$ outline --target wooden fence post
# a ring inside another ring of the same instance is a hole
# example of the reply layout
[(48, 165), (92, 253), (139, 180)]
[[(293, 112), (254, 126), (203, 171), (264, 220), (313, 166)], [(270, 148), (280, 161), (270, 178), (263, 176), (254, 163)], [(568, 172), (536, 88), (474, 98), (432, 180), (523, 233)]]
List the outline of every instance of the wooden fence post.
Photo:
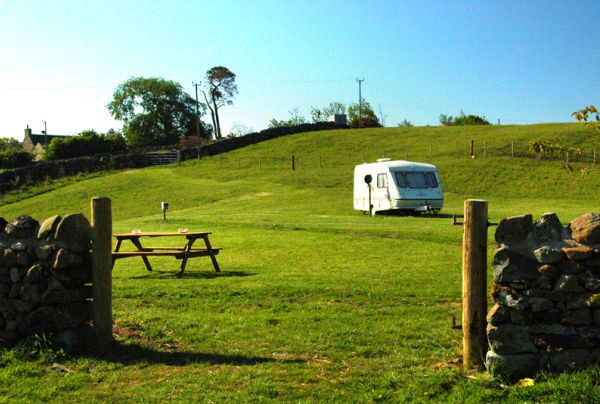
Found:
[(463, 263), (462, 295), (463, 307), (462, 323), (463, 333), (463, 363), (465, 367), (481, 367), (484, 363), (484, 359), (487, 349), (486, 326), (487, 302), (487, 241), (488, 219), (488, 202), (484, 200), (465, 200), (464, 205)]
[(180, 167), (181, 165), (181, 152), (180, 150), (176, 150), (176, 152), (177, 166)]
[(109, 349), (113, 342), (112, 331), (112, 224), (111, 201), (109, 198), (100, 198), (94, 197), (91, 201), (92, 248), (92, 254), (93, 282), (92, 286), (93, 308), (93, 327), (96, 346), (100, 350), (105, 350)]
[(470, 158), (473, 159), (475, 158), (474, 145), (474, 139), (470, 140)]
[(291, 159), (292, 165), (292, 171), (295, 171), (296, 164), (295, 160), (295, 156), (293, 154), (292, 156), (292, 161)]
[(511, 157), (514, 157), (514, 141), (511, 141)]

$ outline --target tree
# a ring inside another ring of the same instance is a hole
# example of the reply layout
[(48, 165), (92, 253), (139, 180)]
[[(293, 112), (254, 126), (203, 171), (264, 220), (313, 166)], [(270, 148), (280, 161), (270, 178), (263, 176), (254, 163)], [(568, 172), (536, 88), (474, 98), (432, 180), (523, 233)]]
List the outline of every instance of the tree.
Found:
[[(586, 123), (588, 125), (596, 129), (596, 130), (600, 130), (600, 115), (597, 109), (594, 105), (590, 105), (585, 108), (581, 110), (573, 112), (572, 115), (577, 121)], [(595, 118), (591, 117), (595, 115)]]
[(247, 135), (251, 133), (255, 132), (253, 128), (236, 122), (231, 125), (229, 133), (229, 134), (226, 136), (230, 138), (235, 137), (239, 137)]
[(412, 127), (414, 126), (409, 120), (405, 119), (402, 122), (398, 123), (397, 127)]
[[(166, 145), (174, 144), (184, 137), (190, 135), (195, 135), (196, 125), (195, 100), (185, 92), (179, 83), (161, 78), (151, 77), (136, 77), (130, 79), (118, 86), (113, 95), (113, 101), (108, 104), (107, 108), (115, 119), (124, 121), (123, 133), (129, 145), (136, 147), (141, 146)], [(200, 103), (201, 113), (205, 111), (205, 105)]]
[(235, 82), (236, 75), (226, 67), (221, 66), (217, 66), (210, 69), (206, 72), (206, 91), (202, 90), (206, 102), (210, 110), (215, 136), (217, 139), (222, 137), (218, 109), (226, 105), (232, 105), (235, 94), (238, 94), (237, 85)]
[(311, 118), (313, 123), (322, 122), (326, 121), (330, 115), (342, 114), (346, 114), (346, 108), (344, 104), (340, 102), (331, 102), (329, 105), (321, 109), (315, 107), (311, 107)]
[(381, 125), (378, 118), (370, 105), (367, 101), (363, 100), (361, 104), (355, 103), (351, 104), (348, 108), (349, 126), (354, 128), (361, 127), (381, 127)]
[(307, 123), (307, 121), (305, 117), (301, 115), (298, 108), (293, 109), (288, 111), (291, 117), (287, 120), (282, 120), (272, 119), (269, 121), (268, 128), (289, 127), (301, 125)]
[(443, 126), (453, 126), (476, 125), (491, 125), (489, 121), (488, 122), (484, 115), (483, 117), (476, 115), (471, 114), (467, 115), (461, 110), (459, 116), (455, 117), (449, 115), (441, 114), (439, 118), (440, 124)]
[(10, 137), (6, 138), (0, 137), (0, 151), (9, 150), (13, 150), (18, 149), (21, 147), (20, 143), (17, 139)]

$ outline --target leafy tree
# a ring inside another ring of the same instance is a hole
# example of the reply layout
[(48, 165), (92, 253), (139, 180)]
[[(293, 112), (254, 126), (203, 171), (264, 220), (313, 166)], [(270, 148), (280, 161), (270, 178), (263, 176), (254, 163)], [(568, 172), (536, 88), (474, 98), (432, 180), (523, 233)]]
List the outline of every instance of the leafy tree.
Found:
[(324, 122), (327, 118), (323, 111), (318, 108), (314, 107), (311, 107), (311, 119), (313, 123), (322, 122)]
[(105, 134), (98, 133), (93, 130), (86, 130), (75, 136), (54, 138), (49, 145), (44, 157), (49, 160), (62, 159), (78, 157), (97, 154), (118, 152), (126, 150), (127, 146), (125, 140), (121, 134), (112, 130)]
[(327, 116), (339, 114), (345, 114), (346, 112), (346, 105), (340, 102), (331, 102), (328, 106), (323, 109), (323, 113)]
[(367, 101), (363, 100), (361, 105), (354, 103), (349, 106), (348, 109), (349, 126), (354, 128), (363, 127), (382, 127), (377, 116), (370, 105)]
[(284, 120), (270, 119), (268, 126), (270, 128), (285, 127), (289, 127), (301, 125), (307, 123), (307, 121), (305, 117), (301, 115), (298, 108), (295, 108), (287, 112), (290, 114), (290, 118), (288, 120)]
[(7, 138), (0, 137), (0, 150), (10, 150), (19, 149), (21, 146), (20, 142), (16, 139), (11, 137)]
[(236, 122), (236, 123), (232, 124), (229, 134), (226, 136), (230, 138), (235, 137), (237, 137), (244, 136), (251, 133), (255, 132), (253, 128), (244, 125)]
[(402, 122), (398, 123), (398, 127), (412, 127), (414, 126), (409, 120), (405, 119)]
[(491, 125), (489, 121), (483, 117), (476, 115), (465, 115), (461, 109), (459, 116), (455, 117), (449, 115), (441, 114), (439, 118), (440, 124), (443, 126), (454, 126), (477, 125)]
[(331, 102), (329, 105), (321, 109), (315, 107), (311, 107), (311, 118), (313, 123), (322, 122), (326, 121), (330, 115), (341, 114), (346, 114), (346, 108), (344, 104), (340, 102)]
[[(184, 137), (190, 135), (195, 135), (196, 123), (195, 100), (184, 91), (180, 84), (166, 79), (153, 77), (136, 77), (130, 79), (118, 86), (113, 95), (113, 101), (108, 104), (107, 108), (115, 119), (124, 121), (123, 133), (129, 145), (134, 146), (146, 146), (174, 144)], [(204, 104), (199, 104), (203, 113), (205, 109)], [(203, 136), (207, 135), (206, 131)]]
[(594, 105), (590, 105), (585, 108), (581, 110), (573, 112), (572, 115), (577, 121), (586, 123), (588, 125), (595, 128), (595, 129), (600, 130), (600, 115), (597, 109)]
[(288, 121), (288, 126), (297, 126), (302, 124), (307, 123), (307, 121), (305, 117), (301, 115), (298, 108), (295, 108), (289, 111), (290, 117)]
[(235, 74), (227, 68), (222, 66), (217, 66), (210, 69), (206, 72), (206, 91), (202, 90), (206, 102), (210, 111), (215, 135), (217, 139), (222, 137), (219, 116), (219, 108), (228, 105), (232, 105), (234, 96), (238, 93)]
[(282, 120), (278, 120), (274, 118), (270, 120), (268, 124), (268, 128), (270, 129), (282, 127), (288, 127), (288, 121)]

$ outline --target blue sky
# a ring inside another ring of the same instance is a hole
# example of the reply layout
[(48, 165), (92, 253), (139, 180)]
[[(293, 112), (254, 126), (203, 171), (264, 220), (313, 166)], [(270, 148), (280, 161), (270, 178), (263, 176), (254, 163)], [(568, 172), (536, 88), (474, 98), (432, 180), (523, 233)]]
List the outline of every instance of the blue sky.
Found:
[(117, 86), (132, 76), (155, 76), (177, 81), (193, 96), (192, 82), (202, 80), (207, 69), (223, 64), (237, 74), (239, 93), (233, 106), (220, 110), (225, 134), (234, 123), (261, 131), (271, 118), (286, 119), (295, 107), (309, 119), (311, 106), (323, 107), (332, 101), (355, 102), (358, 98), (357, 78), (364, 78), (363, 95), (389, 127), (407, 118), (415, 125), (437, 125), (440, 114), (472, 113), (486, 116), (490, 121), (511, 124), (573, 121), (569, 113), (592, 103), (600, 103), (599, 1), (294, 1), (156, 1), (64, 1), (0, 0), (0, 135), (21, 138), (26, 124), (39, 133), (47, 120), (49, 133), (68, 135), (90, 128), (99, 131), (122, 127), (120, 122), (113, 120), (105, 107)]

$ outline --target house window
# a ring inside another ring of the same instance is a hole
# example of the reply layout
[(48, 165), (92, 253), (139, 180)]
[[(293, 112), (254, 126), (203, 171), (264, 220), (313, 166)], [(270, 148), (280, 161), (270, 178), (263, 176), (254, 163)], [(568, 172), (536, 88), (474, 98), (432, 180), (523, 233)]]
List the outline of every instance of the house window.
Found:
[(387, 188), (388, 184), (387, 180), (387, 176), (384, 172), (383, 174), (378, 174), (377, 179), (377, 187), (380, 188)]

